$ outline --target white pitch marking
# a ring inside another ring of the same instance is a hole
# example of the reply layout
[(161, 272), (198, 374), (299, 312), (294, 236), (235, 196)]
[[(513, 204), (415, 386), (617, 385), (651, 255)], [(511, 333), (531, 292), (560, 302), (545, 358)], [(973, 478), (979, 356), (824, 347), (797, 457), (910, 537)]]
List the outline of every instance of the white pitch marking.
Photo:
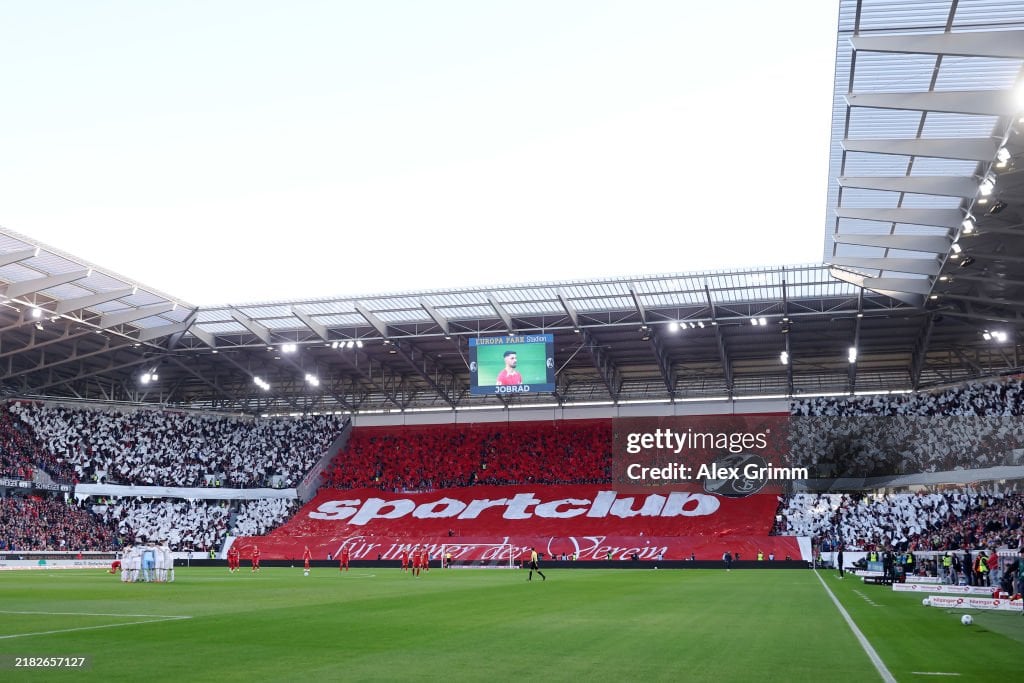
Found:
[[(43, 635), (47, 635), (70, 632), (94, 630), (152, 623), (157, 623), (193, 618), (189, 616), (174, 616), (172, 617), (162, 617), (140, 621), (84, 627), (80, 627), (47, 631), (6, 635), (0, 636), (0, 640)], [(72, 613), (84, 616), (94, 616), (78, 613)], [(109, 616), (127, 616), (125, 615), (106, 615)], [(57, 613), (42, 613), (45, 614), (59, 614)]]
[(864, 600), (873, 607), (880, 607), (882, 606), (872, 600), (866, 595), (860, 591), (854, 590), (853, 592)]
[(885, 683), (896, 683), (896, 679), (884, 664), (878, 654), (841, 604), (817, 571), (815, 570), (815, 575), (839, 611), (866, 653)]
[(0, 614), (40, 615), (75, 616), (125, 617), (176, 619), (187, 619), (192, 616), (172, 615), (136, 614), (91, 613), (67, 612), (35, 611), (18, 611), (0, 610)]
[(349, 575), (346, 573), (342, 573), (343, 578), (375, 578), (377, 574), (355, 574)]
[(959, 673), (947, 672), (921, 672), (915, 671), (910, 673), (915, 675), (934, 676), (960, 676), (963, 675)]

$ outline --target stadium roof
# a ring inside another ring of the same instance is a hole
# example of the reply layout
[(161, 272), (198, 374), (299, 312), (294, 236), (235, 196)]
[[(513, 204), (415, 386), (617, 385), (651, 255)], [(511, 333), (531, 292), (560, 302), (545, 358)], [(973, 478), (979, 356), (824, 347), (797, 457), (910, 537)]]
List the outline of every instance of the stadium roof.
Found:
[(977, 324), (1019, 323), (1022, 306), (1021, 213), (1024, 185), (1019, 166), (1024, 147), (1020, 117), (1024, 106), (1024, 82), (1021, 77), (1024, 57), (1024, 4), (988, 1), (901, 2), (897, 1), (841, 2), (833, 117), (825, 259), (837, 277), (945, 316), (955, 316)]
[[(198, 308), (13, 232), (0, 232), (0, 357), (3, 389), (7, 395), (136, 402), (247, 412), (414, 410), (603, 402), (656, 401), (908, 389), (1019, 370), (1024, 251), (1021, 211), (1024, 183), (1017, 161), (1023, 153), (1020, 92), (1024, 39), (1024, 5), (943, 0), (939, 2), (841, 2), (825, 252), (825, 264), (385, 294), (352, 298), (312, 299)], [(555, 335), (556, 392), (505, 398), (470, 395), (468, 342), (472, 337), (543, 332)], [(994, 184), (988, 196), (978, 190), (986, 179)]]

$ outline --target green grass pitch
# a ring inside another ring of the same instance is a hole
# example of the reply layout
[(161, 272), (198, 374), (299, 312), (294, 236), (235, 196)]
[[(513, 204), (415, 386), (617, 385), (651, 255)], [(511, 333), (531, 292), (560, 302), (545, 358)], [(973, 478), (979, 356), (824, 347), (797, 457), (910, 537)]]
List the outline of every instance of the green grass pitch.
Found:
[[(547, 570), (548, 581), (526, 582), (526, 572), (517, 570), (433, 570), (417, 579), (396, 569), (315, 570), (305, 578), (300, 568), (270, 568), (231, 575), (224, 569), (179, 568), (174, 584), (123, 584), (103, 571), (0, 571), (0, 681), (176, 680), (259, 681), (529, 680), (858, 681), (882, 680), (814, 572), (786, 570)], [(888, 587), (866, 586), (851, 576), (841, 581), (831, 572), (820, 573), (897, 681), (934, 680), (944, 673), (959, 681), (1016, 680), (1024, 664), (1024, 616), (974, 612), (975, 625), (962, 627), (957, 613), (922, 606), (920, 594), (895, 594)], [(14, 657), (87, 656), (87, 669), (16, 669)]]

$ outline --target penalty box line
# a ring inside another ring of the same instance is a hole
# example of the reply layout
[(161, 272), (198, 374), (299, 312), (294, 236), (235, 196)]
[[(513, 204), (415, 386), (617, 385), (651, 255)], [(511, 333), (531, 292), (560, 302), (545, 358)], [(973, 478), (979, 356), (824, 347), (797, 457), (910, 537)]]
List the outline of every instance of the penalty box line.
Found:
[(191, 616), (179, 615), (149, 615), (127, 614), (93, 613), (63, 612), (29, 611), (14, 611), (0, 610), (0, 614), (27, 615), (76, 616), (115, 617), (148, 617), (144, 620), (122, 623), (70, 628), (36, 632), (5, 635), (0, 635), (0, 640), (82, 631), (95, 630), (153, 623), (191, 619)]
[(848, 613), (822, 578), (815, 568), (814, 573), (823, 587), (842, 616), (885, 683), (896, 683), (896, 679), (885, 665), (878, 654)]

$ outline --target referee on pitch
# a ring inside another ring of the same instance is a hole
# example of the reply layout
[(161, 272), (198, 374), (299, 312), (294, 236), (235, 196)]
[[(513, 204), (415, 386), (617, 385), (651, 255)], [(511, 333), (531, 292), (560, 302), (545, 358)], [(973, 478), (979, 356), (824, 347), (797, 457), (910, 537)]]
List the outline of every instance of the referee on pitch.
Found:
[(536, 548), (531, 547), (531, 553), (529, 567), (529, 575), (527, 580), (531, 582), (533, 572), (536, 571), (541, 576), (542, 580), (546, 581), (546, 577), (540, 570), (538, 564), (538, 554), (535, 549)]

